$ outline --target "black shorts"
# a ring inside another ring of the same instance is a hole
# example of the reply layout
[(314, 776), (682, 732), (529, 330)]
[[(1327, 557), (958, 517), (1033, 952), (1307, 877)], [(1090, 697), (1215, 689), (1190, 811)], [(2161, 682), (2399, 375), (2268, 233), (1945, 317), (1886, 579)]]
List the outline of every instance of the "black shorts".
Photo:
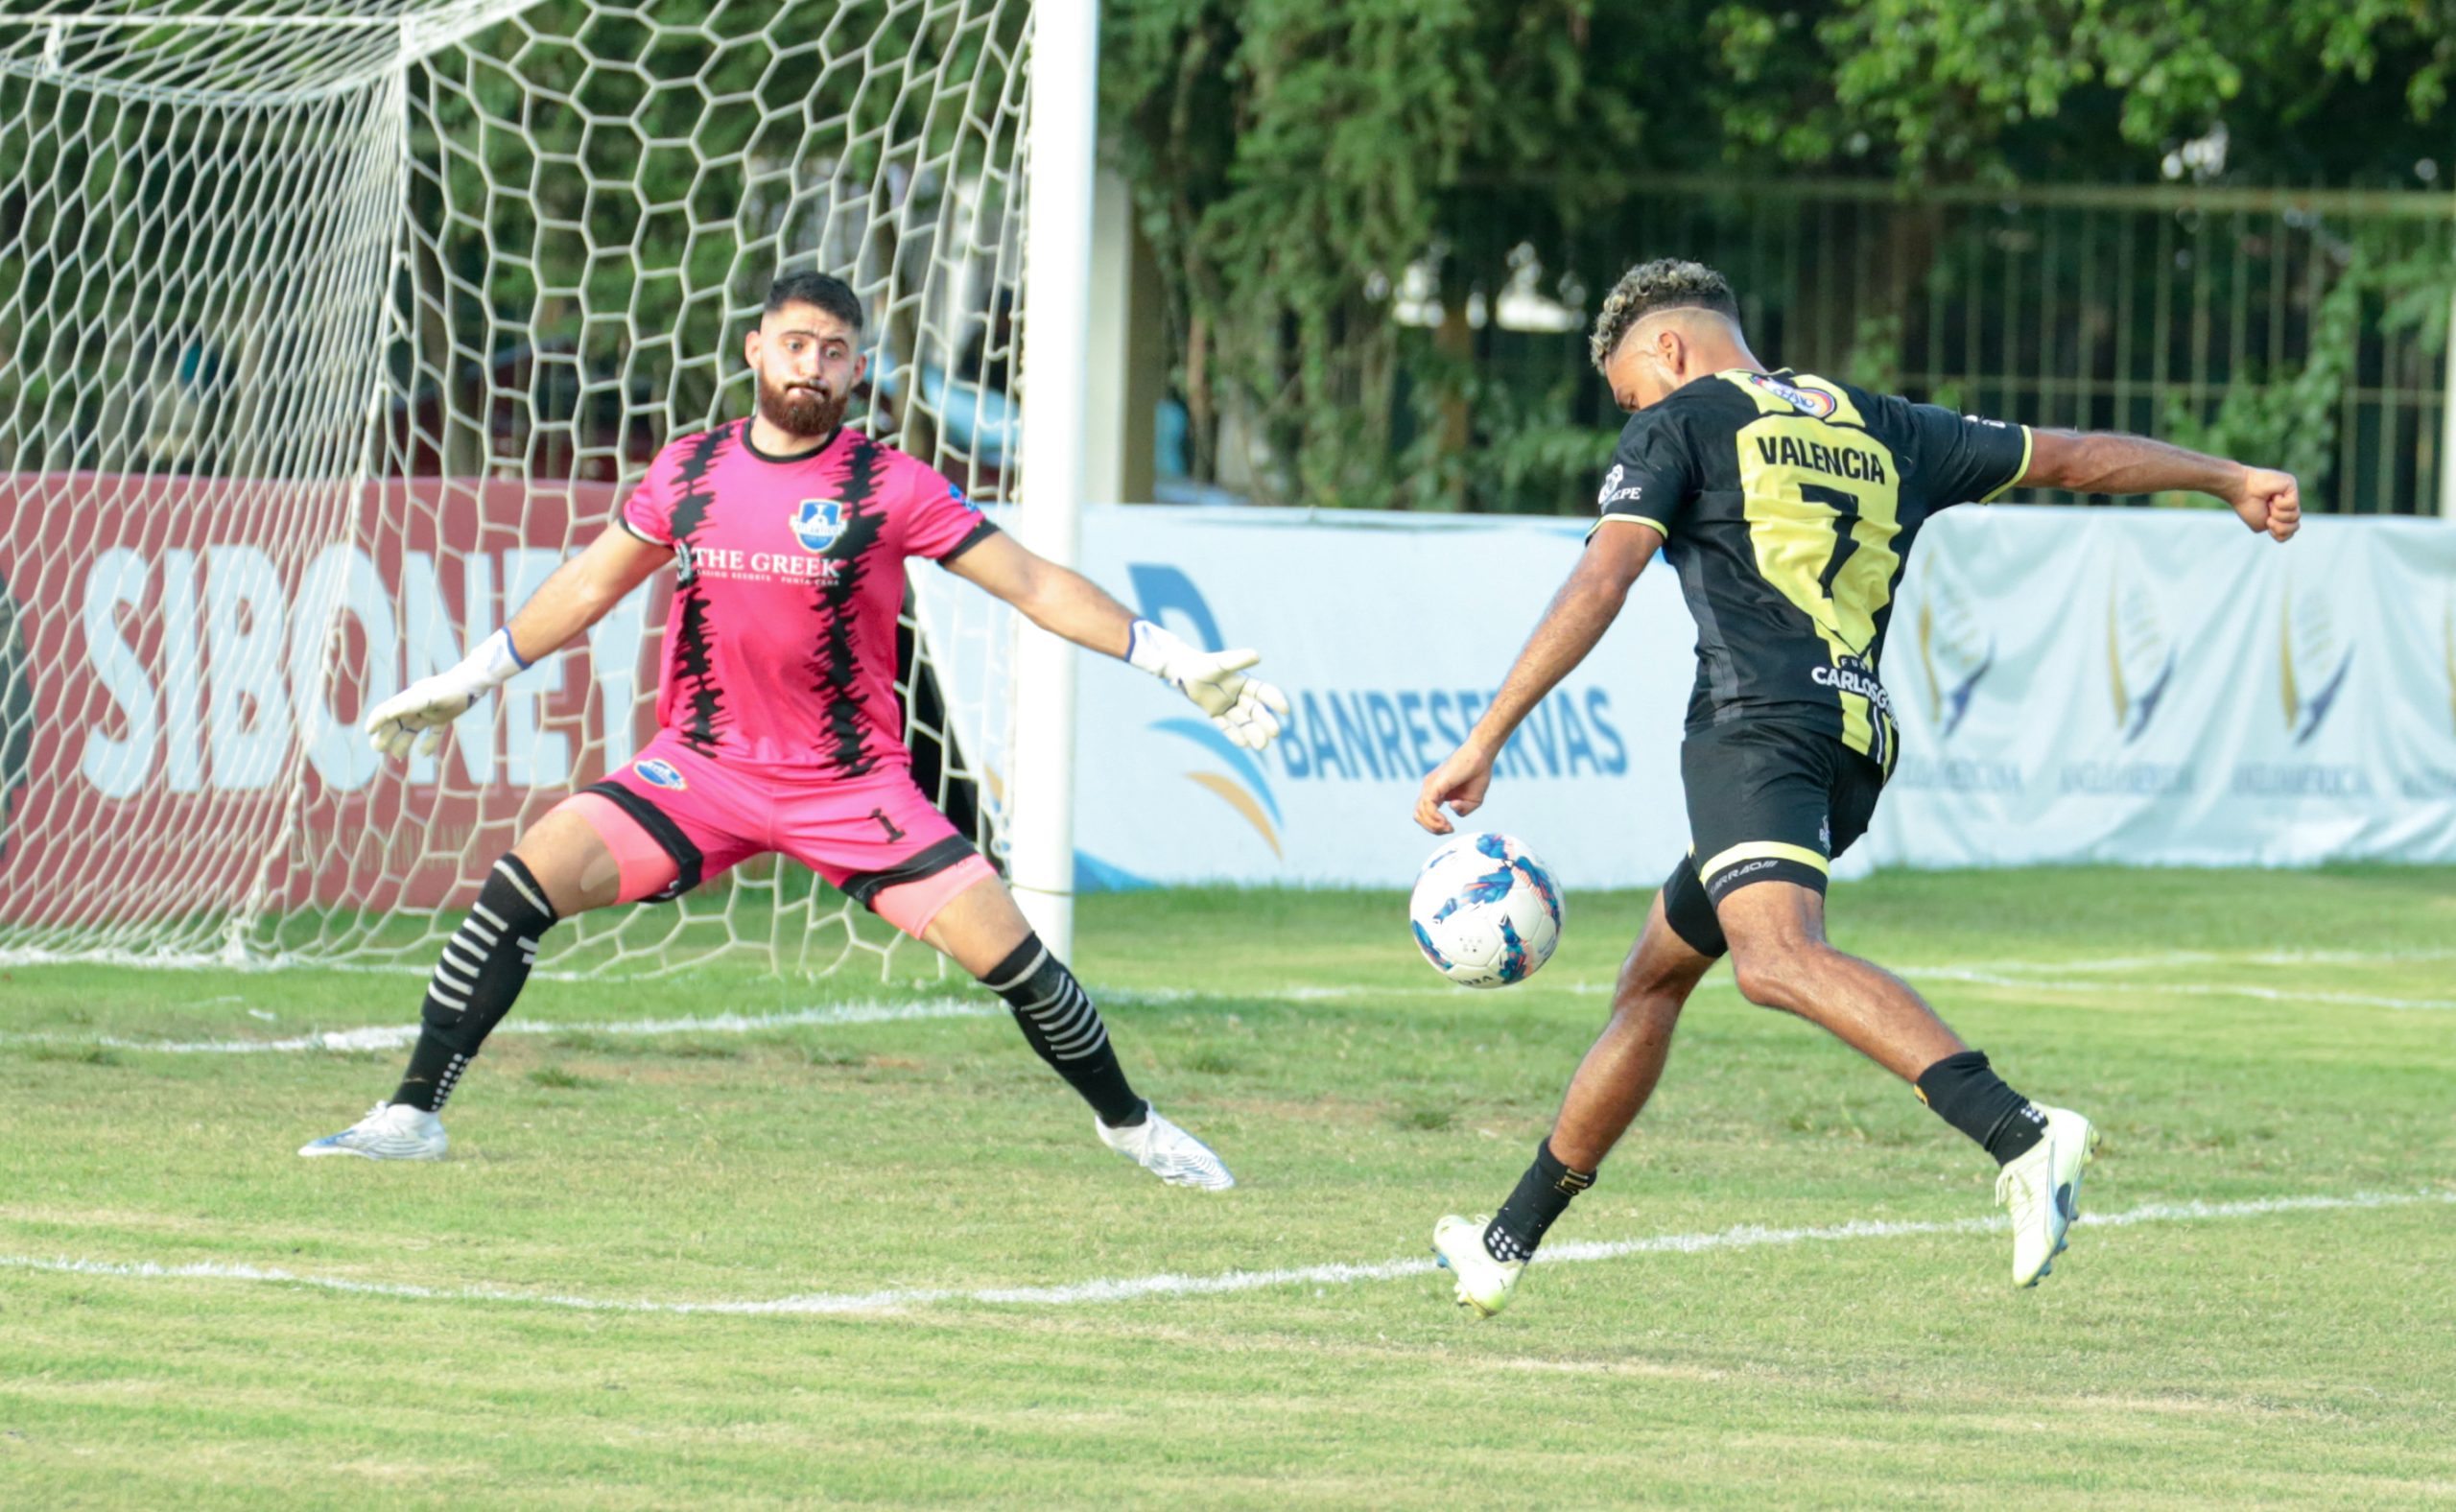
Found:
[(1681, 760), (1692, 846), (1664, 886), (1666, 920), (1686, 943), (1711, 957), (1728, 950), (1714, 909), (1733, 890), (1759, 881), (1785, 881), (1824, 891), (1830, 862), (1865, 833), (1886, 777), (1879, 764), (1828, 735), (1766, 722), (1739, 722), (1690, 733), (1683, 744)]

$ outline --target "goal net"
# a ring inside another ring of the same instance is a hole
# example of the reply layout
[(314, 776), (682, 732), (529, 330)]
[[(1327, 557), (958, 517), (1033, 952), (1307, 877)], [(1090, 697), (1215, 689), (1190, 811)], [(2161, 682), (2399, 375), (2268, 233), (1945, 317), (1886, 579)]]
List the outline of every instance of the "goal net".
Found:
[[(423, 964), (497, 854), (570, 791), (626, 762), (649, 737), (669, 575), (460, 720), (438, 756), (380, 762), (356, 728), (368, 703), (457, 660), (598, 531), (665, 438), (749, 412), (740, 340), (779, 268), (816, 268), (848, 278), (866, 305), (872, 378), (852, 417), (990, 504), (1014, 493), (1027, 0), (692, 0), (626, 6), (584, 0), (38, 0), (0, 20), (0, 949), (7, 957)], [(659, 972), (732, 951), (802, 974), (928, 959), (797, 865), (749, 864), (673, 905), (606, 911), (549, 935), (545, 965), (583, 971)], [(902, 687), (919, 779), (995, 855), (1001, 819), (1007, 625), (979, 594), (905, 624)]]

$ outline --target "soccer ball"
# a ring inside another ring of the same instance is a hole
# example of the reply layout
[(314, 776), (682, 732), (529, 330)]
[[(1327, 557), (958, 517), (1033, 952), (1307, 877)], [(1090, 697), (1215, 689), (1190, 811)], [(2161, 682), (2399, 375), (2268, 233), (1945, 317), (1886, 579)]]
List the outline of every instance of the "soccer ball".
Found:
[(1415, 941), (1433, 968), (1454, 982), (1473, 987), (1492, 987), (1520, 982), (1545, 964), (1557, 947), (1564, 917), (1563, 896), (1548, 868), (1519, 840), (1500, 833), (1457, 837), (1439, 847), (1426, 862), (1412, 889), (1410, 910)]

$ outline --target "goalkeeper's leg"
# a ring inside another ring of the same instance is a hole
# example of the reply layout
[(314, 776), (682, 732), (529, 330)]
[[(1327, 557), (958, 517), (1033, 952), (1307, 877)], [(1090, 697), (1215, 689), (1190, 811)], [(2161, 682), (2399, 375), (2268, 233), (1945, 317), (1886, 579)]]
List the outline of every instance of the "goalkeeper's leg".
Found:
[(880, 915), (942, 952), (1006, 1001), (1027, 1043), (1096, 1112), (1096, 1131), (1104, 1144), (1171, 1184), (1223, 1191), (1235, 1180), (1217, 1155), (1199, 1140), (1162, 1116), (1135, 1093), (1122, 1069), (1099, 1011), (1072, 973), (1037, 937), (1003, 883), (981, 862), (954, 895), (925, 880), (884, 890), (867, 901)]
[(528, 978), (541, 936), (559, 919), (618, 901), (620, 867), (611, 847), (580, 813), (561, 807), (545, 817), (492, 867), (468, 915), (443, 948), (423, 999), (421, 1034), (392, 1102), (438, 1114), (488, 1034), (508, 1015)]
[(777, 850), (801, 862), (899, 931), (936, 949), (1006, 1001), (1027, 1044), (1092, 1107), (1101, 1142), (1171, 1184), (1222, 1190), (1235, 1182), (1218, 1157), (1198, 1140), (1150, 1109), (1125, 1076), (1099, 1011), (1067, 967), (1040, 941), (996, 872), (901, 768), (777, 791), (769, 826)]
[(559, 919), (632, 896), (649, 896), (673, 880), (673, 862), (650, 846), (622, 844), (628, 820), (602, 796), (582, 794), (548, 815), (492, 865), (467, 916), (445, 944), (426, 986), (419, 1037), (396, 1092), (353, 1127), (309, 1144), (298, 1152), (308, 1156), (352, 1155), (377, 1159), (437, 1159), (448, 1146), (437, 1115), (489, 1032), (508, 1014), (525, 984), (542, 935)]

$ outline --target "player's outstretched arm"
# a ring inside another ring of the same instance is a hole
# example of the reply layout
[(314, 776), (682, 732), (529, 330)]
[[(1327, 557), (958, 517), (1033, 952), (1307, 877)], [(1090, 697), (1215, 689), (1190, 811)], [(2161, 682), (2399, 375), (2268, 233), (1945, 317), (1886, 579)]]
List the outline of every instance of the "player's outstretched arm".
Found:
[(1425, 778), (1414, 815), (1420, 826), (1434, 834), (1450, 834), (1453, 827), (1443, 808), (1462, 816), (1479, 807), (1490, 782), (1494, 761), (1521, 721), (1595, 646), (1619, 613), (1630, 589), (1662, 544), (1663, 537), (1650, 523), (1610, 518), (1595, 532), (1524, 648), (1500, 692), (1458, 748)]
[(445, 728), (479, 697), (586, 630), (673, 554), (669, 548), (650, 544), (615, 525), (581, 553), (559, 566), (508, 622), (455, 667), (419, 680), (368, 711), (365, 723), (371, 744), (391, 758), (406, 754), (424, 730), (423, 750), (431, 755), (440, 745)]
[(2300, 515), (2299, 486), (2290, 473), (2252, 467), (2142, 437), (2114, 433), (2033, 430), (2031, 461), (2021, 484), (2088, 493), (2138, 494), (2174, 490), (2202, 492), (2227, 502), (2251, 530), (2265, 532), (2281, 544), (2298, 532)]
[(1014, 606), (1039, 627), (1087, 648), (1121, 658), (1170, 684), (1204, 711), (1234, 743), (1260, 751), (1279, 733), (1289, 703), (1277, 687), (1243, 673), (1261, 659), (1255, 650), (1203, 650), (1151, 622), (1139, 619), (1087, 578), (1040, 557), (1004, 533), (992, 533), (946, 564), (947, 569)]

